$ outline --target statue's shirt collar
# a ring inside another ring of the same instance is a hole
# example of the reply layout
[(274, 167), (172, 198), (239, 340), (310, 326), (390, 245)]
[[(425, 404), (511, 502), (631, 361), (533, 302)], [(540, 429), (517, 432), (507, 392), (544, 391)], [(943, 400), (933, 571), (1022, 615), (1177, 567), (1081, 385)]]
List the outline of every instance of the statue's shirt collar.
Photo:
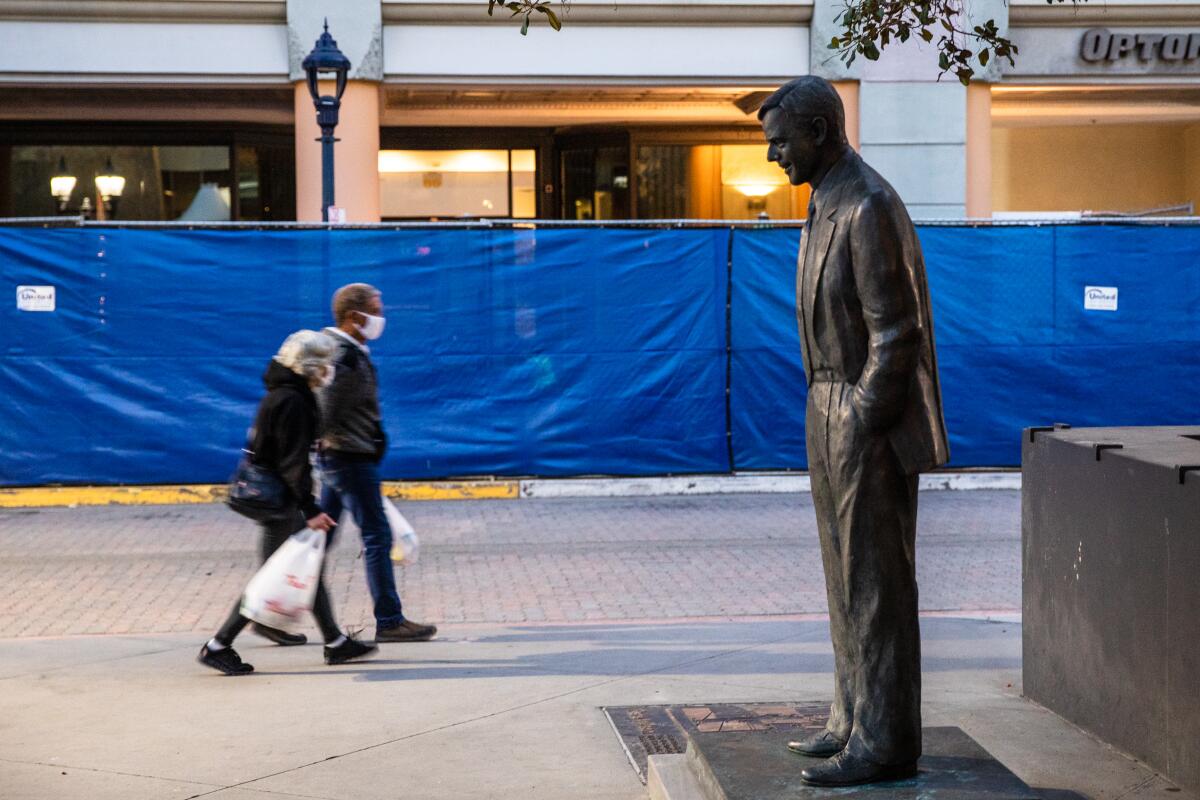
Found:
[(848, 144), (842, 153), (812, 190), (809, 207), (810, 216), (815, 216), (823, 206), (826, 200), (840, 185), (840, 173), (846, 170), (856, 155), (853, 149)]

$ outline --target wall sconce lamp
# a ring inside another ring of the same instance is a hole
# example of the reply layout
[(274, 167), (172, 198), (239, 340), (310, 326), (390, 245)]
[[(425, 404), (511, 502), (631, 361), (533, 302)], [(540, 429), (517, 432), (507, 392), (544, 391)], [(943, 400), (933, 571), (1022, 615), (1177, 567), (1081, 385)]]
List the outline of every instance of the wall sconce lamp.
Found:
[(64, 213), (68, 208), (71, 196), (77, 183), (76, 177), (68, 173), (64, 157), (60, 157), (57, 174), (51, 178), (51, 194), (57, 202), (59, 213)]
[(767, 184), (736, 184), (735, 188), (747, 198), (747, 206), (749, 211), (753, 211), (764, 212), (767, 204), (767, 197), (780, 186), (776, 184)]
[[(117, 173), (110, 158), (106, 160), (104, 174), (95, 177), (95, 186), (108, 216), (115, 217), (118, 202), (125, 187), (126, 179)], [(78, 183), (77, 178), (69, 173), (64, 157), (60, 157), (57, 172), (51, 179), (51, 193), (57, 204), (58, 214), (72, 213), (71, 198)], [(73, 212), (89, 219), (95, 210), (91, 196), (85, 193), (78, 207)]]
[(106, 161), (104, 174), (95, 177), (95, 184), (107, 213), (115, 218), (118, 203), (126, 183), (126, 179), (115, 171), (110, 157)]

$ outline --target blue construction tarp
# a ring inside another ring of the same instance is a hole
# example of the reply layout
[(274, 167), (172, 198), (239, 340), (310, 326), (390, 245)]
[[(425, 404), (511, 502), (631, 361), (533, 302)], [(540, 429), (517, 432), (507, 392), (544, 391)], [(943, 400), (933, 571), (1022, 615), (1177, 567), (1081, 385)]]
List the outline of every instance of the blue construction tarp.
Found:
[[(54, 312), (23, 311), (4, 303), (0, 355), (0, 484), (217, 482), (229, 476), (261, 391), (260, 373), (288, 332), (329, 325), (331, 293), (341, 284), (364, 280), (383, 290), (389, 328), (373, 346), (391, 447), (383, 473), (396, 478), (496, 475), (658, 474), (805, 468), (803, 378), (794, 313), (797, 228), (552, 227), (192, 230), (85, 226), (53, 229), (0, 228), (0, 275), (7, 286), (55, 286)], [(1020, 428), (1059, 420), (1077, 425), (1182, 424), (1197, 420), (1194, 392), (1200, 381), (1200, 228), (1187, 226), (1069, 225), (992, 227), (920, 226), (929, 277), (945, 409), (954, 467), (1017, 465)], [(1118, 311), (1084, 310), (1084, 286), (1119, 287)]]

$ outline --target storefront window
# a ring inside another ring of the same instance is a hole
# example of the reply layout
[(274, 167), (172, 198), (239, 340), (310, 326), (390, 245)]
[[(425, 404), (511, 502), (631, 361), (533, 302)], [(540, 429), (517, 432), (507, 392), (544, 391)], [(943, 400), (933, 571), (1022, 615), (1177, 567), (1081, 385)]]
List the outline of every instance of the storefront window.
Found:
[(500, 217), (536, 218), (536, 150), (432, 150), (382, 150), (379, 155), (381, 214), (386, 219), (421, 219)]
[(644, 219), (754, 219), (763, 216), (773, 219), (791, 219), (803, 215), (800, 193), (790, 187), (782, 170), (766, 160), (766, 145), (729, 144), (685, 145), (641, 145), (637, 150), (638, 217)]
[[(19, 217), (33, 216), (80, 215), (97, 220), (222, 222), (234, 219), (294, 219), (294, 169), (289, 148), (253, 145), (233, 147), (222, 144), (143, 146), (109, 145), (15, 145), (8, 149), (9, 195), (4, 199), (4, 214)], [(120, 194), (109, 196), (117, 186)]]

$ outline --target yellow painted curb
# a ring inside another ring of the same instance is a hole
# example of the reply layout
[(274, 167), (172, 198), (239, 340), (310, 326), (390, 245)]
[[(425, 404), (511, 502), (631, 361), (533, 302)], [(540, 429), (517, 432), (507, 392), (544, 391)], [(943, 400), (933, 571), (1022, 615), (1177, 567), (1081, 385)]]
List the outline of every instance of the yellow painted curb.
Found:
[[(60, 487), (0, 488), (0, 508), (47, 508), (51, 507), (195, 504), (224, 502), (226, 491), (225, 485), (175, 485), (177, 486)], [(448, 481), (444, 482), (384, 482), (383, 491), (390, 498), (411, 501), (434, 500), (499, 499), (517, 499), (519, 495), (519, 481)]]
[(519, 495), (519, 482), (514, 480), (498, 480), (500, 481), (422, 482), (384, 482), (382, 487), (385, 495), (389, 498), (403, 500), (454, 500), (477, 499), (517, 499)]
[(84, 486), (74, 487), (39, 487), (0, 489), (0, 508), (31, 507), (54, 507), (128, 505), (188, 504), (222, 502), (226, 491), (225, 485), (192, 485), (188, 486), (135, 486), (113, 487)]

